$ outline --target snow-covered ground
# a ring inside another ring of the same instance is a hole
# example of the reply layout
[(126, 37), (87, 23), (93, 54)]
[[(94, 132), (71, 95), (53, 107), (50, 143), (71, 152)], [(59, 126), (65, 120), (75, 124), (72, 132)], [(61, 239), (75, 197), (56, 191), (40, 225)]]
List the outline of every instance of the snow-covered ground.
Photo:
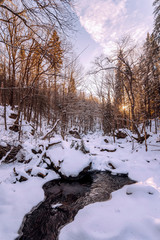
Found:
[[(110, 163), (117, 168), (111, 172), (115, 173), (117, 172), (128, 173), (130, 178), (138, 181), (137, 183), (130, 186), (126, 186), (112, 194), (111, 200), (104, 202), (100, 202), (88, 205), (83, 209), (79, 211), (74, 221), (63, 228), (60, 234), (60, 240), (79, 240), (83, 239), (88, 240), (159, 240), (160, 238), (160, 162), (160, 156), (158, 151), (152, 151), (158, 148), (156, 147), (150, 146), (148, 152), (145, 153), (144, 146), (137, 146), (137, 151), (131, 152), (131, 145), (127, 144), (123, 139), (121, 146), (124, 146), (123, 150), (118, 148), (115, 153), (98, 154), (93, 160), (93, 167), (96, 169), (109, 169)], [(153, 136), (152, 144), (154, 142), (155, 146), (155, 136)]]
[[(132, 143), (129, 138), (116, 140), (113, 144), (113, 138), (105, 136), (104, 138), (101, 133), (97, 133), (84, 136), (83, 141), (89, 153), (83, 154), (80, 150), (76, 150), (80, 141), (69, 136), (63, 141), (60, 136), (55, 136), (49, 143), (60, 142), (59, 144), (54, 145), (48, 149), (47, 154), (56, 166), (60, 167), (62, 173), (68, 176), (75, 176), (92, 161), (92, 169), (105, 170), (110, 170), (112, 174), (123, 173), (128, 173), (129, 177), (138, 182), (129, 186), (125, 186), (121, 189), (112, 193), (112, 198), (105, 202), (98, 202), (87, 206), (78, 212), (73, 222), (65, 226), (61, 231), (59, 239), (64, 240), (160, 240), (160, 230), (160, 142), (157, 142), (160, 133), (160, 129), (158, 134), (150, 133), (151, 135), (147, 141), (148, 145), (148, 150), (146, 153), (144, 144), (140, 144), (134, 143), (134, 150), (132, 150)], [(45, 198), (42, 187), (44, 183), (59, 176), (52, 171), (45, 168), (46, 164), (41, 160), (45, 149), (43, 146), (41, 153), (35, 155), (32, 151), (33, 148), (39, 150), (39, 145), (48, 146), (48, 140), (40, 140), (41, 137), (36, 138), (31, 135), (31, 127), (27, 123), (23, 122), (23, 134), (21, 137), (22, 152), (26, 160), (32, 159), (28, 164), (16, 161), (12, 163), (6, 164), (2, 163), (3, 159), (1, 160), (0, 164), (0, 240), (13, 240), (18, 236), (17, 232), (22, 222), (24, 215)], [(13, 133), (11, 130), (5, 131), (3, 125), (1, 125), (0, 134), (1, 134), (0, 145), (6, 146), (8, 143), (18, 145), (18, 133)], [(8, 118), (12, 110), (7, 110), (7, 123), (13, 124), (13, 119)], [(22, 175), (29, 180), (22, 182), (17, 181)], [(47, 176), (43, 178), (36, 176), (39, 172)], [(4, 118), (0, 117), (0, 124), (3, 124)], [(4, 109), (0, 108), (0, 116), (2, 115)], [(107, 138), (109, 142), (108, 144), (103, 140)], [(106, 149), (113, 152), (103, 151)], [(27, 173), (30, 169), (30, 174)], [(18, 176), (15, 175), (15, 170)]]

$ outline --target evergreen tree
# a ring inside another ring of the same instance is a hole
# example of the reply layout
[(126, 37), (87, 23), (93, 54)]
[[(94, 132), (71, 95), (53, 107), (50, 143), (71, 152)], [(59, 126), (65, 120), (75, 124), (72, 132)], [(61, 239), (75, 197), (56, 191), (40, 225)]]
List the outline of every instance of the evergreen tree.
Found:
[(143, 94), (145, 109), (145, 119), (147, 120), (158, 116), (159, 108), (159, 103), (160, 99), (159, 90), (160, 86), (159, 77), (160, 72), (159, 63), (159, 56), (160, 58), (159, 48), (154, 34), (148, 35), (150, 34), (147, 34), (146, 43), (145, 41), (144, 47), (143, 62), (142, 60), (143, 66), (141, 66), (142, 76), (141, 76), (143, 88)]
[(154, 15), (154, 33), (156, 37), (156, 39), (159, 45), (160, 41), (160, 0), (154, 0), (153, 4), (154, 8), (154, 13), (153, 11)]

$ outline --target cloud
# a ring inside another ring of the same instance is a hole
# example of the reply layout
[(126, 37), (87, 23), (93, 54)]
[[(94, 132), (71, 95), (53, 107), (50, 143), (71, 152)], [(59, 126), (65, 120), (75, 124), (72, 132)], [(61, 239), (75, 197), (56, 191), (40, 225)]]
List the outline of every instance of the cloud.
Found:
[(106, 30), (107, 30), (106, 26), (113, 26), (117, 23), (120, 18), (125, 17), (126, 10), (125, 7), (126, 0), (122, 0), (117, 4), (115, 3), (111, 0), (103, 1), (105, 0), (98, 0), (100, 1), (94, 0), (92, 0), (86, 1), (91, 4), (86, 4), (86, 7), (85, 5), (83, 0), (82, 0), (82, 4), (78, 10), (77, 13), (80, 19), (80, 23), (92, 37), (95, 41), (99, 42), (103, 42), (105, 40), (106, 36)]
[[(81, 24), (85, 29), (91, 36), (93, 40), (100, 44), (104, 51), (109, 53), (112, 48), (114, 42), (123, 36), (129, 34), (137, 40), (143, 38), (145, 34), (151, 27), (152, 22), (151, 18), (145, 17), (140, 10), (136, 9), (137, 4), (140, 4), (138, 0), (132, 1), (132, 6), (129, 5), (129, 0), (79, 0), (79, 4), (77, 5), (76, 10), (78, 16)], [(146, 0), (141, 0), (142, 4), (144, 4)]]

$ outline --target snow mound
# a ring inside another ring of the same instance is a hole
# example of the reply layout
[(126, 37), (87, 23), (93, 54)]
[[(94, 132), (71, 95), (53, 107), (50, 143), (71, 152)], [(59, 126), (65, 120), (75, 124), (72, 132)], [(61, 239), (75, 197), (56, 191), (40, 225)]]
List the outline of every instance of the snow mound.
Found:
[(68, 177), (70, 176), (75, 177), (86, 167), (90, 164), (91, 160), (88, 156), (84, 154), (80, 151), (76, 151), (75, 149), (72, 149), (64, 147), (63, 148), (59, 146), (58, 146), (55, 151), (55, 146), (53, 149), (49, 149), (47, 152), (47, 156), (49, 156), (51, 160), (55, 165), (59, 167), (62, 174), (67, 176)]
[[(59, 240), (79, 240), (83, 239), (88, 240), (121, 240), (119, 239), (128, 240), (159, 240), (160, 232), (160, 207), (159, 202), (160, 198), (160, 194), (155, 189), (156, 194), (150, 195), (149, 193), (147, 198), (145, 194), (149, 191), (155, 192), (153, 188), (149, 188), (145, 186), (137, 186), (136, 184), (129, 187), (124, 186), (124, 188), (113, 193), (111, 201), (102, 202), (91, 204), (87, 206), (83, 209), (79, 211), (75, 218), (74, 222), (70, 223), (61, 230)], [(127, 190), (132, 190), (134, 198), (126, 194)]]
[(150, 186), (146, 186), (140, 183), (138, 184), (127, 187), (126, 192), (127, 195), (131, 195), (136, 198), (139, 197), (145, 197), (143, 196), (148, 197), (145, 195), (158, 195), (159, 193), (154, 187)]

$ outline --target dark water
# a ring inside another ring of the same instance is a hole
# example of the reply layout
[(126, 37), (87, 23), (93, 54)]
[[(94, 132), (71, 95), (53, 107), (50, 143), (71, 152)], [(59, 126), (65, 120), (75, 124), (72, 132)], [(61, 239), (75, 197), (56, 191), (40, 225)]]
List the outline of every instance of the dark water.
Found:
[[(125, 185), (134, 183), (136, 183), (124, 175), (118, 176), (112, 175), (108, 172), (90, 172), (85, 175), (81, 180), (77, 181), (68, 181), (60, 179), (55, 180), (48, 182), (44, 184), (43, 189), (45, 193), (45, 200), (38, 205), (32, 212), (26, 215), (22, 224), (20, 231), (20, 236), (15, 240), (58, 240), (58, 235), (61, 228), (73, 220), (78, 211), (88, 204), (96, 202), (108, 200), (112, 192), (121, 188)], [(54, 207), (53, 205), (57, 204), (58, 202), (60, 206)]]

